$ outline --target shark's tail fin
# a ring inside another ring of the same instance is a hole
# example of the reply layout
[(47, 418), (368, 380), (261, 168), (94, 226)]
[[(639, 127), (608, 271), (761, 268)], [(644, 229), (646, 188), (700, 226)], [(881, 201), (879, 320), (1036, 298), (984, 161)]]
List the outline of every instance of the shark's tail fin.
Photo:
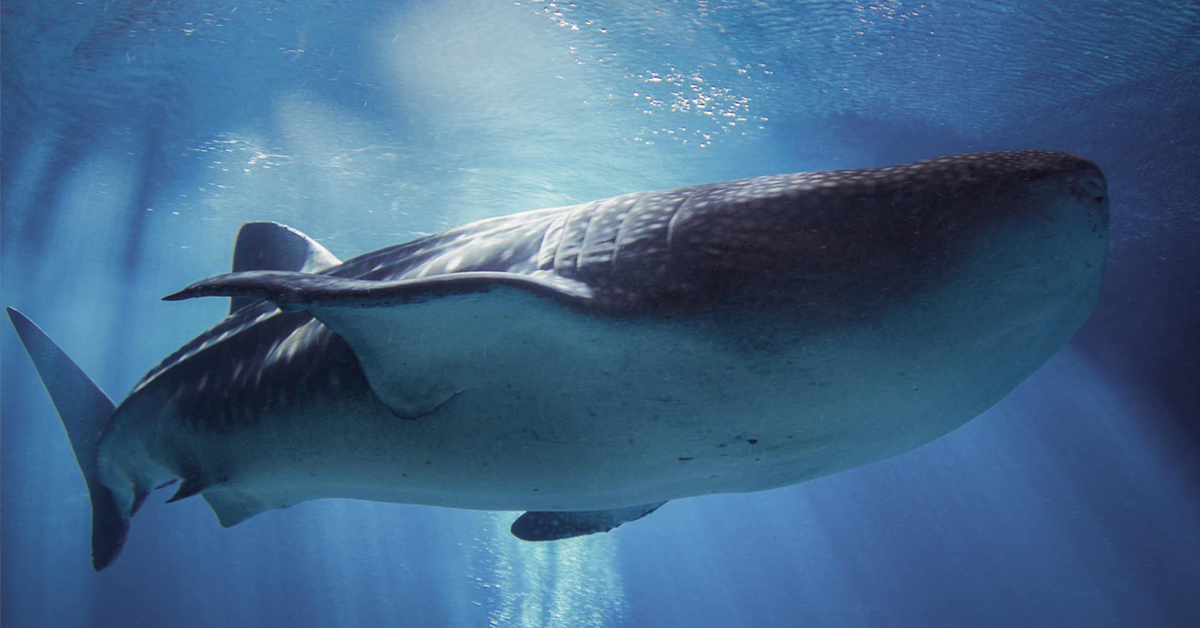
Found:
[(93, 566), (98, 571), (108, 565), (121, 550), (128, 528), (128, 515), (123, 512), (112, 492), (100, 482), (96, 460), (96, 447), (104, 427), (114, 411), (114, 404), (52, 340), (35, 324), (17, 310), (8, 307), (7, 312), (60, 416), (68, 435), (77, 460), (87, 483), (92, 504), (93, 520), (92, 534)]

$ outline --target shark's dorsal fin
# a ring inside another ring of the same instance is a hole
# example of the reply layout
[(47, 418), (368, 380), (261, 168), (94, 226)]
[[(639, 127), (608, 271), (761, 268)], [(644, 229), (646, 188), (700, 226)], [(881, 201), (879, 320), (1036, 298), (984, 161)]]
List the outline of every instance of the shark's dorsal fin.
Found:
[[(315, 273), (342, 262), (320, 244), (300, 231), (279, 222), (249, 222), (242, 226), (237, 236), (233, 257), (232, 272), (271, 270)], [(256, 300), (233, 296), (230, 306), (231, 314)]]

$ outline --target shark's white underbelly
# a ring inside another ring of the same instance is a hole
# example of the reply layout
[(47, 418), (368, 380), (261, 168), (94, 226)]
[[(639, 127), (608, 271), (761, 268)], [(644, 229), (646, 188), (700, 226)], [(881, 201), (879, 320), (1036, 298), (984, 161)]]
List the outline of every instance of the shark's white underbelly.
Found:
[[(402, 350), (373, 357), (405, 372), (400, 381), (416, 390), (452, 389), (456, 394), (431, 412), (413, 419), (397, 418), (360, 379), (321, 394), (281, 387), (279, 397), (245, 426), (231, 433), (198, 431), (174, 442), (194, 451), (162, 451), (157, 457), (204, 460), (214, 481), (210, 491), (232, 491), (276, 508), (315, 498), (338, 497), (497, 510), (599, 510), (712, 493), (754, 491), (793, 484), (889, 457), (933, 440), (982, 413), (1045, 362), (1088, 316), (1100, 279), (1081, 264), (1046, 276), (1046, 259), (1019, 255), (1026, 240), (1015, 240), (1011, 251), (985, 250), (928, 290), (887, 304), (883, 314), (832, 322), (814, 312), (729, 312), (686, 319), (605, 319), (540, 305), (535, 297), (457, 303), (441, 311), (395, 322), (386, 340)], [(1007, 281), (979, 281), (1002, 272)], [(1064, 243), (1054, 254), (1072, 255)]]
[(251, 494), (276, 508), (315, 498), (338, 497), (480, 509), (515, 510), (598, 510), (712, 493), (753, 491), (789, 485), (889, 457), (925, 443), (963, 424), (999, 400), (1050, 354), (1038, 339), (1038, 314), (1023, 318), (1011, 309), (994, 315), (1008, 322), (999, 326), (987, 316), (989, 304), (963, 304), (962, 314), (990, 333), (937, 334), (945, 322), (915, 303), (910, 314), (801, 333), (762, 329), (761, 336), (722, 337), (719, 325), (627, 323), (621, 334), (599, 334), (602, 322), (581, 316), (552, 336), (515, 325), (506, 351), (466, 367), (442, 353), (425, 355), (424, 373), (444, 368), (458, 394), (429, 414), (415, 419), (399, 419), (361, 387), (351, 396), (326, 396), (277, 404), (284, 411), (263, 413), (251, 426), (232, 434), (197, 434), (192, 444), (226, 465), (213, 489)]

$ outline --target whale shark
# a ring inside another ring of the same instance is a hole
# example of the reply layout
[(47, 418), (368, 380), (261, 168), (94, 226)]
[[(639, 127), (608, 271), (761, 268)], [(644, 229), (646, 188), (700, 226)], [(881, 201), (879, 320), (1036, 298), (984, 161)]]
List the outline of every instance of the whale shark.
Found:
[(224, 526), (312, 499), (347, 498), (470, 509), (522, 511), (510, 529), (519, 539), (546, 541), (603, 532), (650, 514), (672, 499), (789, 486), (887, 458), (935, 440), (989, 409), (1062, 348), (1090, 315), (1098, 298), (1108, 238), (1108, 200), (1104, 176), (1096, 164), (1068, 153), (1034, 150), (955, 155), (889, 167), (785, 174), (642, 193), (488, 219), (344, 260), (296, 229), (274, 222), (246, 223), (238, 233), (231, 271), (190, 285), (164, 299), (230, 298), (229, 315), (164, 359), (117, 406), (27, 316), (7, 310), (65, 426), (92, 500), (92, 566), (100, 571), (118, 555), (134, 514), (153, 489), (176, 485), (170, 502), (200, 495)]

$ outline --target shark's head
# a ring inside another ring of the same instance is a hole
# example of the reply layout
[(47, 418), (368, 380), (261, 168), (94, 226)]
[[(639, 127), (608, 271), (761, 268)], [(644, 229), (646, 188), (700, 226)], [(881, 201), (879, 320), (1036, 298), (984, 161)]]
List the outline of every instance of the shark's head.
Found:
[[(722, 333), (757, 365), (787, 364), (791, 356), (828, 366), (809, 369), (812, 381), (870, 380), (877, 387), (868, 397), (897, 399), (898, 408), (921, 408), (922, 420), (874, 407), (862, 411), (877, 417), (882, 430), (901, 430), (914, 446), (946, 432), (991, 406), (1062, 348), (1089, 317), (1098, 298), (1108, 235), (1108, 199), (1102, 171), (1085, 159), (1054, 152), (1024, 151), (947, 157), (896, 167), (772, 176), (703, 189), (683, 205), (673, 223), (672, 248), (677, 274), (693, 283), (682, 307), (662, 308), (674, 317), (680, 309), (705, 311), (722, 323), (705, 328), (715, 343)], [(780, 385), (787, 385), (784, 373), (775, 375)]]
[(966, 301), (1013, 307), (1012, 295), (1037, 295), (1037, 308), (1062, 299), (1089, 311), (1095, 302), (1107, 241), (1108, 201), (1104, 176), (1093, 162), (1069, 154), (1047, 151), (1015, 151), (950, 156), (893, 167), (777, 175), (697, 188), (672, 220), (671, 241), (675, 273), (709, 303), (743, 302), (756, 309), (764, 301), (776, 301), (840, 320), (872, 317), (949, 290)]

